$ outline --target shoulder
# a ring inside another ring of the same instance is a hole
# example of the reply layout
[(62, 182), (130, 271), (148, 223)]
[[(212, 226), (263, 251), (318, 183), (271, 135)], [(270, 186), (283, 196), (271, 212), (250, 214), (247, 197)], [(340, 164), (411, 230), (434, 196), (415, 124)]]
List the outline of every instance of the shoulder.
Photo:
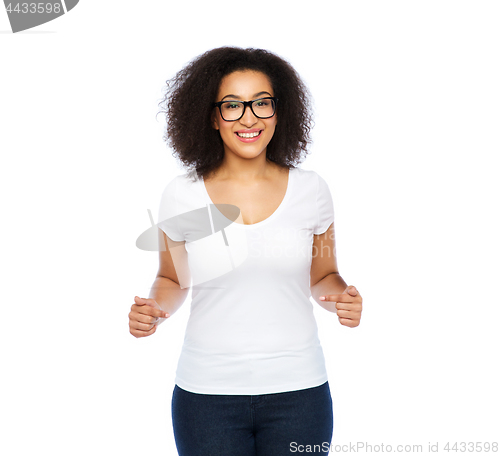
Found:
[(187, 172), (182, 174), (179, 174), (174, 177), (166, 184), (164, 188), (163, 193), (168, 192), (173, 193), (171, 192), (176, 192), (184, 191), (196, 184), (197, 184), (199, 180), (195, 172)]
[(327, 176), (323, 176), (323, 173), (319, 173), (313, 170), (305, 170), (298, 168), (296, 168), (301, 170), (303, 180), (304, 179), (315, 183), (319, 188), (327, 186), (328, 188), (328, 183)]
[(315, 180), (314, 179), (319, 175), (316, 171), (308, 169), (304, 169), (299, 167), (294, 167), (296, 168), (291, 168), (290, 171), (295, 173), (296, 175), (307, 179), (307, 178)]
[(294, 169), (295, 176), (294, 185), (296, 189), (298, 189), (301, 195), (306, 196), (319, 202), (322, 201), (326, 201), (330, 200), (331, 196), (330, 186), (327, 180), (319, 173), (313, 170), (307, 170), (299, 168)]
[(299, 168), (294, 168), (289, 171), (294, 173), (296, 179), (301, 185), (305, 185), (309, 188), (314, 189), (312, 190), (317, 190), (319, 185), (321, 184), (320, 180), (324, 180), (316, 171)]

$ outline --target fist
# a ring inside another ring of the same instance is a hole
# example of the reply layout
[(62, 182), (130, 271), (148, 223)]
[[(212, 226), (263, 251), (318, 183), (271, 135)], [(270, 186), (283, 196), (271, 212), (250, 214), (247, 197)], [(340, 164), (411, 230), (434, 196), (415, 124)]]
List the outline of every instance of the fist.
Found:
[(134, 299), (135, 303), (131, 306), (131, 310), (129, 314), (129, 323), (130, 333), (137, 338), (149, 336), (155, 332), (159, 322), (169, 317), (170, 315), (161, 309), (157, 302), (153, 299), (145, 299), (136, 296)]
[(355, 327), (359, 325), (362, 311), (362, 297), (354, 286), (348, 286), (342, 294), (320, 296), (320, 300), (324, 301), (335, 302), (337, 311), (337, 314), (340, 324), (350, 327)]

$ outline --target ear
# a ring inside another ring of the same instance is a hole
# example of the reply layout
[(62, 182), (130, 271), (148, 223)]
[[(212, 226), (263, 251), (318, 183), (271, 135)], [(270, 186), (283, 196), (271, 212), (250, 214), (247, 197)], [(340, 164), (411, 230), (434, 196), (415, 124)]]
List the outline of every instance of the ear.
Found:
[(218, 121), (217, 110), (214, 108), (212, 112), (211, 119), (211, 123), (213, 128), (217, 130), (219, 130), (219, 125)]

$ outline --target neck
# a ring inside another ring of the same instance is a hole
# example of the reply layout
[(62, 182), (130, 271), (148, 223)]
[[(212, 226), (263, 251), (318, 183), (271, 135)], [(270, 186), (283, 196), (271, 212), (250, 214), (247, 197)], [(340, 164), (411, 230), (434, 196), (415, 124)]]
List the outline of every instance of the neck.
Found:
[(274, 173), (279, 166), (267, 159), (265, 151), (258, 156), (250, 159), (248, 159), (229, 153), (225, 153), (223, 161), (221, 165), (214, 174), (218, 179), (236, 181), (243, 184), (250, 183), (269, 178)]

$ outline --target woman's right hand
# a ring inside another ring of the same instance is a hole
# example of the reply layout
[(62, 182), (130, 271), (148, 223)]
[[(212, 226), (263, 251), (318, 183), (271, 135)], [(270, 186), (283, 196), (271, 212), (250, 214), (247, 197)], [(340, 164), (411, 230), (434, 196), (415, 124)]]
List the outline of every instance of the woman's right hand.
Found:
[(146, 299), (135, 296), (135, 304), (131, 305), (131, 310), (129, 314), (129, 323), (130, 333), (137, 338), (146, 337), (153, 334), (156, 330), (158, 324), (162, 318), (168, 318), (170, 315), (161, 309), (161, 308), (155, 300), (150, 298)]

